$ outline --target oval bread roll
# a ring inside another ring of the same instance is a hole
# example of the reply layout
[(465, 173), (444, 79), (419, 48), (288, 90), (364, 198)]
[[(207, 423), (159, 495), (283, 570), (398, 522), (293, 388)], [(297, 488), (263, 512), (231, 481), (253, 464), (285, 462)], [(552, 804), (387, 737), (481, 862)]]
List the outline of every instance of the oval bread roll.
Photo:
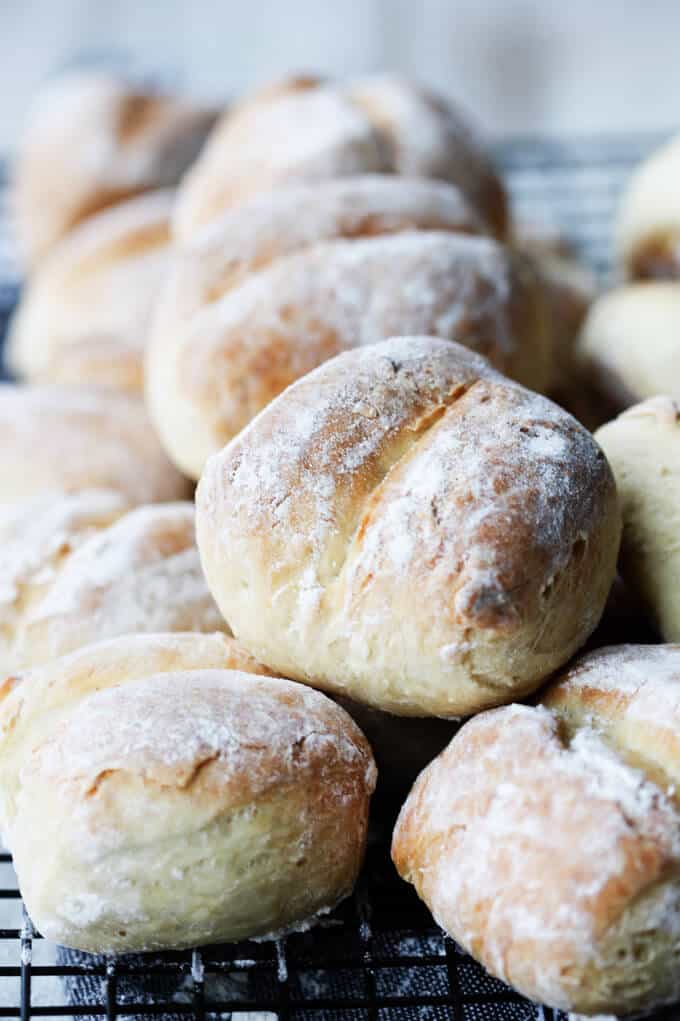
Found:
[(501, 238), (507, 235), (509, 228), (509, 209), (504, 187), (491, 161), (467, 120), (456, 106), (406, 77), (390, 73), (379, 73), (350, 80), (344, 90), (346, 95), (361, 108), (388, 146), (391, 167), (396, 173), (410, 177), (428, 177), (449, 181), (458, 187), (481, 216), (492, 233)]
[(585, 321), (579, 341), (579, 357), (584, 372), (615, 412), (661, 392), (680, 399), (680, 283), (660, 281), (624, 285), (601, 296), (593, 304)]
[(658, 149), (636, 170), (623, 196), (617, 224), (615, 245), (618, 256), (629, 276), (635, 279), (680, 279), (680, 187), (678, 183), (680, 172), (680, 136), (677, 136)]
[(6, 360), (13, 373), (35, 382), (88, 383), (117, 386), (138, 390), (142, 388), (143, 352), (150, 326), (151, 314), (169, 264), (170, 212), (174, 197), (173, 191), (161, 191), (130, 199), (91, 217), (56, 244), (28, 283), (12, 322), (7, 342)]
[(268, 675), (269, 671), (241, 648), (232, 638), (220, 633), (204, 634), (193, 632), (125, 635), (91, 644), (53, 662), (5, 677), (0, 688), (0, 756), (3, 766), (0, 776), (0, 826), (6, 839), (11, 839), (10, 832), (16, 809), (17, 793), (21, 784), (21, 772), (27, 749), (39, 745), (61, 721), (67, 717), (78, 703), (92, 693), (125, 684), (142, 677), (193, 670), (229, 670)]
[(128, 503), (137, 504), (175, 500), (188, 495), (188, 484), (166, 458), (156, 438), (141, 399), (117, 390), (100, 387), (72, 387), (56, 385), (17, 385), (2, 383), (0, 387), (0, 428), (1, 442), (0, 503), (12, 503), (55, 491), (74, 493), (87, 489), (108, 489), (120, 492)]
[(177, 321), (186, 319), (205, 305), (217, 300), (247, 280), (253, 273), (270, 267), (279, 259), (308, 249), (319, 242), (376, 237), (418, 230), (474, 234), (484, 234), (482, 221), (457, 188), (443, 182), (374, 174), (361, 175), (318, 182), (287, 185), (254, 198), (227, 212), (196, 233), (174, 252), (169, 277), (163, 289), (156, 329), (161, 334), (173, 329)]
[(680, 405), (669, 397), (658, 396), (635, 406), (598, 430), (596, 437), (606, 453), (614, 472), (621, 501), (623, 528), (620, 568), (624, 578), (639, 597), (650, 618), (666, 641), (680, 641)]
[(145, 632), (210, 632), (227, 629), (204, 581), (194, 535), (194, 508), (192, 503), (155, 504), (111, 515), (111, 494), (93, 493), (58, 500), (46, 499), (0, 509), (0, 560), (4, 582), (0, 595), (1, 624), (0, 661), (5, 671), (45, 663), (82, 646), (108, 637)]
[(389, 75), (375, 75), (333, 87), (308, 77), (275, 84), (236, 104), (223, 115), (198, 160), (181, 185), (174, 224), (175, 236), (184, 242), (202, 226), (219, 217), (226, 210), (258, 194), (295, 181), (314, 181), (375, 172), (444, 179), (458, 186), (489, 231), (503, 238), (508, 230), (508, 210), (504, 188), (491, 163), (459, 111), (407, 79)]
[(680, 814), (677, 793), (680, 777), (680, 646), (622, 646), (603, 649), (579, 661), (545, 694), (542, 707), (512, 706), (479, 715), (462, 728), (445, 751), (420, 776), (402, 810), (393, 836), (392, 857), (402, 877), (413, 884), (440, 924), (493, 974), (534, 1000), (567, 1010), (590, 1013), (636, 1014), (680, 997), (680, 972), (677, 967), (680, 937)]
[(614, 482), (604, 455), (584, 428), (557, 406), (505, 379), (480, 357), (451, 342), (433, 338), (397, 338), (336, 357), (289, 388), (222, 451), (208, 461), (197, 492), (197, 540), (209, 587), (235, 634), (250, 652), (276, 672), (400, 715), (454, 717), (531, 692), (582, 645), (599, 620), (614, 574), (621, 527)]
[(51, 83), (38, 98), (29, 116), (14, 168), (12, 200), (18, 237), (27, 265), (33, 269), (55, 243), (83, 219), (122, 200), (148, 190), (174, 186), (195, 159), (216, 118), (215, 112), (183, 99), (131, 83), (102, 70), (71, 72)]
[(214, 299), (185, 320), (161, 311), (147, 352), (146, 391), (150, 413), (167, 452), (182, 470), (197, 479), (208, 456), (217, 451), (288, 385), (339, 352), (374, 343), (397, 333), (434, 334), (457, 341), (488, 356), (493, 364), (530, 386), (541, 389), (550, 379), (551, 359), (543, 293), (530, 266), (494, 240), (449, 233), (445, 229), (322, 243), (275, 261), (270, 267), (252, 275), (241, 285)]
[(275, 935), (286, 930), (307, 926), (351, 892), (362, 862), (375, 768), (367, 741), (345, 712), (324, 696), (293, 682), (222, 669), (188, 669), (157, 675), (139, 674), (139, 679), (86, 696), (37, 741), (22, 769), (10, 833), (13, 858), (26, 906), (42, 934), (62, 944), (93, 952), (143, 951)]
[(313, 181), (356, 174), (388, 171), (387, 154), (378, 134), (364, 115), (336, 91), (323, 85), (315, 88), (287, 90), (254, 103), (243, 104), (233, 116), (228, 109), (211, 134), (199, 158), (185, 177), (179, 190), (173, 231), (177, 239), (184, 242), (197, 230), (232, 207), (257, 194), (294, 181)]

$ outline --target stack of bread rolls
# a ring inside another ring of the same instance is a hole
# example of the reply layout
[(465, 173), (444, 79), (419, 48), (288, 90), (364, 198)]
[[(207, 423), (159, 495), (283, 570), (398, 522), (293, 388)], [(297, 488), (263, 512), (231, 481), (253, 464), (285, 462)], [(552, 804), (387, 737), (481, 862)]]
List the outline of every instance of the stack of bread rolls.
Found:
[[(72, 77), (48, 91), (30, 120), (15, 173), (15, 209), (29, 276), (9, 337), (8, 364), (24, 382), (0, 388), (3, 462), (0, 716), (0, 819), (29, 912), (42, 933), (68, 946), (98, 952), (149, 950), (269, 936), (308, 926), (351, 892), (361, 867), (378, 760), (383, 788), (400, 797), (422, 769), (394, 830), (393, 860), (449, 933), (498, 976), (539, 1002), (587, 1013), (641, 1010), (678, 997), (680, 821), (674, 786), (679, 776), (680, 653), (673, 646), (612, 648), (568, 665), (595, 633), (615, 577), (624, 514), (622, 570), (667, 640), (680, 635), (680, 604), (674, 592), (673, 440), (680, 418), (671, 399), (651, 401), (596, 435), (546, 395), (565, 395), (583, 355), (574, 344), (595, 285), (562, 246), (513, 226), (503, 184), (460, 111), (405, 78), (382, 74), (338, 83), (292, 75), (239, 100), (220, 114), (98, 74)], [(46, 167), (53, 153), (75, 180), (69, 192), (49, 188)], [(655, 244), (629, 265), (673, 263), (672, 244)], [(641, 452), (650, 443), (663, 453), (663, 471)]]

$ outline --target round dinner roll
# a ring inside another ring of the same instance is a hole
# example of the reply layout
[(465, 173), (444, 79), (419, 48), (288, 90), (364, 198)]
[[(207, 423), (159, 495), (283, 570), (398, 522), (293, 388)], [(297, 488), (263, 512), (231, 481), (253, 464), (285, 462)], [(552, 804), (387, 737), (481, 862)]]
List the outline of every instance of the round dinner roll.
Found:
[(115, 497), (97, 492), (54, 500), (50, 498), (0, 508), (0, 564), (5, 582), (0, 590), (0, 663), (6, 671), (45, 663), (92, 642), (124, 634), (228, 630), (205, 584), (195, 541), (193, 504), (188, 502), (150, 505), (113, 516), (109, 504)]
[(306, 928), (351, 892), (363, 859), (370, 797), (377, 775), (368, 743), (347, 714), (324, 695), (289, 681), (224, 669), (189, 669), (152, 675), (141, 672), (136, 680), (87, 695), (36, 741), (21, 769), (11, 830), (13, 859), (23, 897), (31, 917), (42, 934), (59, 943), (92, 952), (144, 951), (273, 936), (292, 929)]
[(621, 502), (623, 526), (620, 566), (623, 577), (641, 601), (651, 620), (666, 641), (680, 641), (680, 404), (668, 396), (657, 396), (633, 407), (597, 431), (596, 438), (605, 451), (615, 474)]
[(504, 186), (491, 160), (467, 119), (456, 106), (407, 77), (392, 73), (379, 73), (350, 79), (343, 91), (365, 114), (380, 134), (388, 149), (391, 170), (409, 177), (420, 176), (446, 180), (456, 185), (482, 217), (489, 230), (500, 238), (506, 237), (509, 229), (509, 208)]
[(232, 207), (257, 194), (294, 181), (313, 181), (362, 173), (390, 171), (384, 143), (367, 118), (335, 89), (321, 85), (311, 88), (284, 90), (277, 94), (269, 94), (266, 100), (242, 104), (233, 115), (228, 109), (214, 128), (200, 156), (183, 180), (179, 191), (173, 226), (176, 238), (184, 242), (198, 229)]
[(122, 685), (142, 677), (193, 670), (233, 670), (266, 675), (270, 672), (224, 633), (185, 633), (129, 634), (91, 644), (46, 665), (15, 673), (6, 677), (0, 686), (0, 755), (3, 765), (0, 775), (0, 825), (5, 839), (9, 839), (16, 808), (17, 793), (21, 785), (21, 771), (28, 749), (41, 744), (60, 721), (69, 715), (77, 704), (91, 693)]
[(678, 797), (680, 778), (680, 646), (621, 646), (602, 649), (580, 660), (546, 692), (540, 707), (514, 705), (482, 714), (465, 724), (443, 753), (421, 774), (402, 810), (393, 836), (392, 857), (401, 876), (414, 885), (440, 925), (493, 974), (537, 1002), (584, 1013), (636, 1014), (680, 998), (680, 808)]
[(179, 97), (167, 95), (104, 70), (82, 70), (64, 75), (45, 87), (28, 116), (25, 133), (14, 165), (12, 201), (18, 238), (27, 265), (33, 269), (55, 243), (83, 219), (122, 200), (148, 190), (175, 186), (196, 157), (216, 118), (215, 112)]
[(580, 336), (578, 354), (584, 375), (592, 381), (612, 413), (659, 393), (667, 393), (680, 400), (680, 283), (660, 281), (628, 284), (600, 296), (591, 307)]
[(148, 419), (143, 403), (137, 396), (104, 387), (45, 385), (17, 385), (0, 382), (0, 430), (1, 440), (0, 503), (12, 503), (56, 491), (75, 493), (87, 489), (110, 489), (121, 493), (128, 502), (136, 504), (173, 500), (188, 496), (188, 484), (165, 457)]
[(628, 275), (635, 279), (680, 279), (680, 135), (673, 138), (644, 161), (632, 176), (623, 197), (617, 221), (615, 244), (617, 255)]
[[(535, 389), (542, 389), (550, 379), (551, 357), (543, 292), (530, 265), (493, 239), (461, 235), (443, 229), (323, 242), (278, 259), (224, 294), (217, 282), (200, 309), (188, 314), (201, 285), (188, 284), (187, 317), (172, 312), (182, 302), (183, 276), (166, 293), (148, 346), (145, 380), (148, 407), (162, 443), (173, 461), (189, 476), (198, 478), (208, 456), (220, 449), (289, 384), (339, 352), (371, 344), (396, 334), (433, 334), (459, 342), (488, 356), (494, 366)], [(209, 281), (218, 281), (213, 263), (204, 260)], [(204, 272), (197, 263), (195, 275)]]
[(502, 377), (483, 358), (448, 340), (403, 336), (338, 356), (291, 386), (226, 447), (208, 461), (197, 491), (197, 540), (209, 587), (239, 642), (274, 671), (398, 715), (451, 717), (511, 700), (534, 689), (582, 645), (599, 620), (614, 573), (621, 529), (614, 480), (604, 455), (587, 431), (562, 409)]
[(143, 353), (150, 326), (151, 314), (169, 264), (170, 214), (175, 192), (161, 190), (130, 199), (87, 219), (56, 244), (29, 281), (10, 326), (5, 358), (12, 373), (35, 382), (90, 383), (137, 389), (142, 389)]

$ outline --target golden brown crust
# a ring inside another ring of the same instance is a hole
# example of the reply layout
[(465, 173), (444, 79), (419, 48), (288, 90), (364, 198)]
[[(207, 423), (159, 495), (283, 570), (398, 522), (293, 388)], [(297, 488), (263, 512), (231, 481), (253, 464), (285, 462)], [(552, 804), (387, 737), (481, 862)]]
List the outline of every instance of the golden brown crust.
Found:
[(152, 313), (169, 264), (170, 216), (175, 192), (161, 191), (139, 196), (89, 218), (55, 245), (25, 288), (10, 328), (6, 360), (14, 373), (33, 382), (86, 383), (142, 389), (143, 355)]
[(483, 360), (455, 344), (433, 338), (397, 338), (337, 357), (292, 386), (206, 466), (197, 494), (197, 536), (208, 584), (237, 636), (257, 657), (283, 673), (402, 715), (458, 715), (526, 693), (578, 649), (598, 621), (613, 575), (620, 530), (614, 483), (606, 460), (588, 433), (558, 407), (502, 378)]
[(403, 877), (413, 883), (441, 925), (494, 973), (536, 1000), (567, 1010), (627, 1014), (675, 999), (680, 991), (676, 967), (680, 905), (680, 814), (675, 794), (679, 760), (677, 741), (668, 738), (676, 725), (680, 700), (680, 655), (677, 647), (605, 649), (582, 660), (550, 689), (538, 708), (514, 706), (480, 715), (464, 726), (443, 754), (419, 778), (403, 809), (393, 836), (393, 859)]
[(0, 825), (7, 838), (14, 817), (17, 794), (21, 784), (20, 772), (26, 747), (35, 747), (60, 718), (68, 716), (78, 704), (92, 693), (127, 684), (141, 677), (195, 670), (226, 670), (265, 675), (272, 675), (231, 638), (222, 633), (203, 634), (194, 633), (131, 634), (93, 643), (44, 666), (19, 671), (5, 677), (0, 686), (0, 745), (3, 767), (0, 789)]
[(457, 341), (485, 355), (501, 370), (540, 391), (549, 381), (551, 358), (542, 290), (530, 266), (493, 240), (441, 231), (409, 231), (389, 236), (325, 242), (276, 260), (268, 269), (253, 274), (239, 287), (183, 319), (176, 314), (181, 278), (166, 296), (148, 349), (146, 391), (151, 415), (171, 458), (196, 479), (209, 455), (231, 440), (264, 406), (297, 379), (334, 355), (399, 334), (431, 334)]
[(44, 385), (19, 386), (5, 383), (0, 385), (0, 433), (2, 437), (2, 473), (0, 477), (0, 502), (12, 503), (50, 492), (76, 493), (88, 489), (109, 489), (120, 493), (131, 505), (185, 498), (188, 492), (186, 480), (174, 469), (163, 453), (139, 398), (113, 389), (99, 387)]
[(502, 238), (507, 234), (509, 217), (504, 187), (489, 158), (458, 110), (413, 82), (395, 75), (376, 75), (332, 86), (311, 78), (279, 82), (238, 103), (227, 112), (217, 126), (199, 160), (182, 185), (175, 222), (176, 236), (185, 241), (200, 227), (243, 200), (291, 181), (312, 181), (373, 172), (446, 180), (458, 186), (489, 231)]
[(349, 81), (344, 89), (346, 93), (364, 112), (379, 131), (389, 150), (391, 167), (398, 174), (429, 177), (446, 180), (459, 187), (493, 234), (502, 239), (508, 236), (510, 225), (508, 201), (502, 181), (491, 161), (467, 120), (456, 106), (406, 77), (388, 73), (369, 76)]
[(128, 511), (113, 494), (97, 492), (70, 497), (51, 494), (46, 499), (0, 508), (0, 565), (4, 582), (0, 595), (0, 665), (7, 671), (48, 662), (87, 644), (118, 635), (158, 632), (216, 632), (228, 629), (207, 588), (200, 565), (194, 532), (194, 506), (189, 502), (155, 504)]
[(241, 202), (287, 183), (320, 180), (357, 174), (389, 171), (382, 141), (367, 119), (333, 88), (319, 87), (285, 90), (260, 102), (245, 103), (233, 114), (228, 110), (216, 125), (201, 155), (184, 179), (179, 192), (174, 224), (175, 237), (184, 243), (194, 232)]
[(13, 202), (17, 232), (28, 264), (33, 269), (49, 249), (76, 224), (108, 207), (148, 190), (174, 186), (196, 156), (215, 120), (215, 112), (175, 97), (141, 88), (105, 72), (78, 72), (63, 76), (44, 90), (30, 115), (14, 169)]
[(629, 260), (629, 272), (634, 279), (645, 280), (680, 280), (680, 233), (673, 233), (663, 234), (659, 233), (655, 236), (646, 238), (644, 242), (637, 245)]

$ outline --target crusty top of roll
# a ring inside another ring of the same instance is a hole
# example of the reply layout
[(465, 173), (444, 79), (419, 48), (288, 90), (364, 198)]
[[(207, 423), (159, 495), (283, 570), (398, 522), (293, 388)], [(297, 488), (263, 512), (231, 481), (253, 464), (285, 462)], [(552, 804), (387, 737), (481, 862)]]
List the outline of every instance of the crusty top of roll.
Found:
[(503, 186), (483, 146), (475, 136), (470, 124), (455, 104), (438, 96), (411, 79), (394, 73), (379, 73), (349, 80), (343, 92), (363, 110), (388, 145), (391, 166), (399, 175), (422, 176), (446, 180), (456, 184), (485, 219), (488, 227), (496, 236), (505, 237), (509, 227), (509, 212)]
[(680, 918), (680, 815), (677, 790), (680, 773), (677, 735), (680, 725), (680, 646), (626, 646), (601, 649), (577, 662), (543, 697), (541, 707), (514, 706), (481, 714), (462, 728), (444, 753), (422, 773), (406, 803), (394, 833), (393, 856), (400, 873), (415, 884), (440, 924), (496, 974), (535, 999), (567, 1010), (637, 1012), (679, 995), (680, 983), (674, 962)]
[(613, 646), (597, 650), (578, 661), (557, 685), (551, 686), (542, 698), (542, 703), (561, 717), (572, 733), (594, 720), (598, 731), (630, 765), (641, 770), (677, 801), (680, 797), (680, 645), (666, 644), (658, 646)]
[(322, 87), (284, 92), (266, 102), (249, 105), (234, 116), (227, 111), (211, 135), (200, 157), (186, 176), (180, 189), (174, 223), (175, 234), (181, 241), (229, 207), (291, 179), (312, 180), (389, 169), (380, 137), (366, 118), (334, 89)]
[[(23, 553), (26, 537), (16, 534), (0, 553), (0, 562), (15, 568), (15, 576), (6, 578), (8, 603), (3, 614), (8, 647), (2, 649), (3, 666), (8, 669), (47, 662), (84, 645), (112, 636), (144, 632), (215, 631), (228, 629), (207, 588), (200, 565), (194, 534), (194, 506), (190, 502), (151, 505), (134, 509), (110, 522), (90, 520), (89, 534), (85, 536), (72, 499), (67, 499), (76, 527), (62, 514), (62, 532), (30, 554)], [(30, 502), (23, 517), (40, 516), (47, 522), (58, 517), (55, 509)]]
[(13, 815), (16, 795), (20, 782), (18, 773), (28, 746), (35, 747), (50, 731), (54, 725), (90, 694), (135, 681), (142, 677), (196, 670), (224, 669), (257, 674), (270, 673), (231, 638), (221, 633), (204, 634), (194, 633), (124, 635), (91, 644), (45, 666), (17, 672), (4, 678), (0, 687), (0, 752), (3, 762), (2, 779), (0, 783), (0, 823), (6, 837)]
[(14, 168), (13, 199), (18, 236), (29, 264), (34, 266), (60, 237), (83, 219), (116, 202), (143, 191), (175, 185), (198, 152), (215, 119), (215, 113), (183, 99), (140, 87), (104, 70), (71, 72), (50, 83), (40, 94), (30, 114)]
[(457, 184), (490, 231), (503, 238), (508, 230), (508, 213), (503, 185), (460, 112), (415, 83), (395, 75), (376, 75), (333, 86), (307, 80), (260, 92), (253, 99), (240, 102), (223, 116), (198, 160), (182, 184), (175, 221), (175, 236), (185, 240), (199, 227), (250, 196), (292, 180), (314, 180), (375, 172), (438, 178)]
[(214, 301), (241, 283), (252, 273), (271, 266), (275, 261), (324, 241), (365, 238), (414, 230), (445, 231), (476, 234), (484, 232), (480, 217), (465, 199), (461, 191), (445, 182), (384, 175), (365, 174), (335, 180), (284, 185), (228, 211), (189, 238), (175, 254), (170, 278), (164, 289), (165, 314), (162, 318), (169, 323), (173, 317), (184, 316), (205, 304)]
[(84, 489), (110, 489), (120, 492), (131, 504), (171, 500), (187, 496), (187, 483), (165, 457), (147, 417), (144, 406), (139, 398), (109, 388), (52, 386), (19, 386), (3, 382), (0, 386), (0, 425), (2, 456), (2, 469), (0, 473), (0, 502), (9, 503), (52, 491), (75, 492)]
[(441, 231), (410, 231), (388, 236), (328, 241), (282, 258), (190, 316), (187, 310), (186, 322), (172, 312), (183, 287), (181, 277), (167, 293), (168, 311), (161, 307), (147, 354), (146, 389), (150, 412), (168, 452), (182, 469), (197, 478), (208, 455), (219, 449), (274, 397), (296, 379), (339, 352), (379, 341), (392, 335), (430, 333), (458, 341), (489, 356), (496, 366), (538, 390), (548, 383), (551, 365), (542, 293), (530, 266), (495, 240)]
[(142, 388), (142, 354), (147, 338), (152, 310), (169, 264), (170, 215), (175, 193), (167, 190), (153, 192), (123, 202), (87, 219), (54, 246), (28, 284), (11, 325), (5, 357), (12, 371), (33, 381), (82, 382)]
[[(295, 383), (206, 465), (197, 493), (197, 537), (209, 585), (236, 634), (253, 653), (276, 670), (404, 715), (456, 715), (528, 690), (574, 651), (597, 622), (611, 581), (620, 531), (613, 478), (604, 456), (585, 429), (554, 404), (504, 379), (483, 359), (453, 343), (433, 338), (403, 337), (341, 355)], [(565, 598), (579, 603), (565, 613)]]

